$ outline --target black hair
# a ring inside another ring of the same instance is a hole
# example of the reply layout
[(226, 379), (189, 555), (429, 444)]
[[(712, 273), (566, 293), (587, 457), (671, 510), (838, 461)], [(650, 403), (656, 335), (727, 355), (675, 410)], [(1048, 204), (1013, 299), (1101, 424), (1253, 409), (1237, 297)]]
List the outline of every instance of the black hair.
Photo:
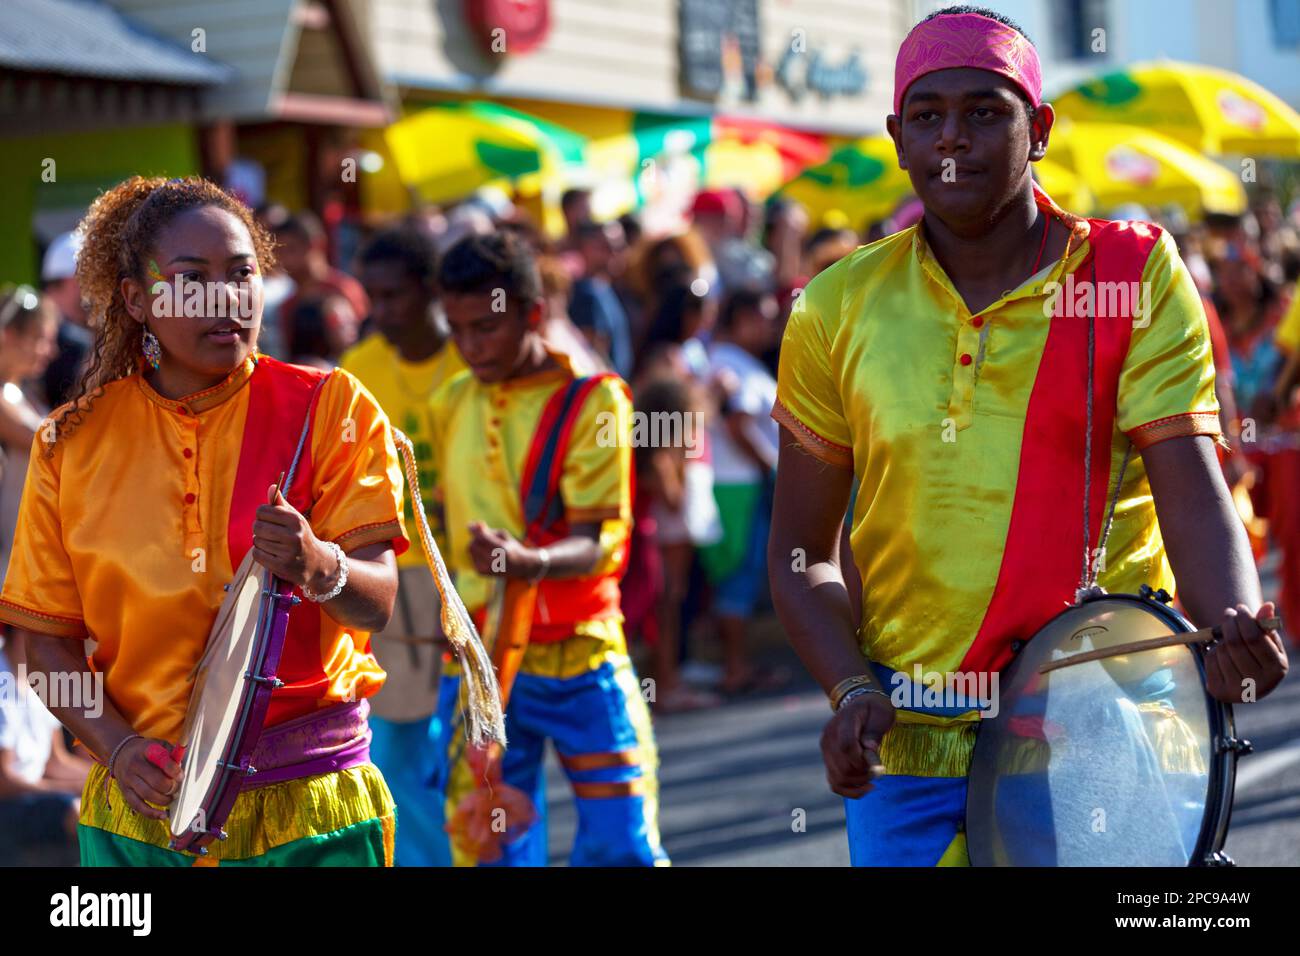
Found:
[(332, 354), (327, 329), (327, 317), (326, 300), (321, 298), (312, 298), (299, 303), (294, 308), (289, 322), (288, 351), (292, 359), (308, 356), (325, 359), (330, 359)]
[(439, 266), (438, 277), (441, 288), (447, 293), (484, 293), (504, 289), (508, 298), (528, 304), (542, 298), (543, 290), (534, 254), (523, 238), (513, 231), (498, 230), (484, 235), (470, 235), (459, 241), (446, 252)]
[(320, 220), (314, 213), (305, 210), (289, 216), (281, 221), (272, 223), (272, 231), (278, 237), (286, 235), (295, 235), (310, 245), (314, 245), (324, 239), (325, 233)]
[(707, 289), (702, 290), (693, 283), (677, 285), (668, 291), (655, 315), (646, 337), (647, 346), (658, 342), (682, 343), (686, 314), (702, 310), (708, 295)]
[(982, 6), (967, 4), (957, 4), (932, 12), (917, 23), (926, 23), (940, 16), (951, 15), (976, 15), (991, 19), (1015, 30), (1032, 44), (1032, 40), (1024, 29), (1015, 21), (1006, 15)]
[(564, 191), (560, 200), (561, 209), (567, 212), (578, 200), (590, 197), (591, 193), (590, 189), (576, 188), (571, 188)]
[(436, 248), (431, 238), (423, 231), (409, 226), (403, 226), (380, 231), (364, 246), (359, 255), (360, 265), (366, 265), (383, 262), (392, 262), (401, 265), (407, 276), (416, 279), (424, 288), (432, 289), (436, 287), (437, 269)]
[(735, 291), (728, 296), (719, 314), (718, 323), (720, 329), (725, 330), (731, 329), (737, 315), (745, 311), (761, 311), (762, 303), (772, 294), (762, 290), (753, 288), (742, 288)]

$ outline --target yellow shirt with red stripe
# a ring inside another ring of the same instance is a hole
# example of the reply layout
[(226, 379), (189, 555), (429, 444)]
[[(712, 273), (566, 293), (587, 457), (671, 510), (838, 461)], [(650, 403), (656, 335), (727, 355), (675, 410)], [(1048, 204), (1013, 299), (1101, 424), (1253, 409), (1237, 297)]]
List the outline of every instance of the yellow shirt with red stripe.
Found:
[[(863, 584), (859, 641), (867, 658), (911, 675), (915, 666), (942, 674), (999, 670), (1012, 658), (1013, 642), (1026, 640), (1073, 598), (1084, 555), (1083, 510), (1088, 310), (1066, 307), (1054, 316), (1049, 301), (1074, 273), (1075, 283), (1092, 282), (1091, 263), (1112, 262), (1125, 249), (1127, 274), (1150, 290), (1149, 315), (1096, 318), (1097, 364), (1090, 543), (1095, 549), (1105, 507), (1130, 439), (1135, 449), (1125, 475), (1098, 582), (1112, 592), (1136, 592), (1141, 584), (1175, 589), (1139, 450), (1169, 437), (1219, 434), (1210, 339), (1199, 295), (1169, 236), (1146, 223), (1114, 224), (1070, 218), (1040, 193), (1038, 202), (1072, 228), (1071, 244), (1063, 258), (973, 316), (928, 249), (919, 225), (858, 249), (813, 279), (797, 303), (783, 338), (774, 416), (813, 457), (854, 472), (859, 482), (849, 539)], [(945, 775), (962, 772), (971, 741), (947, 745), (932, 738), (896, 748), (891, 772)]]
[(1275, 342), (1290, 355), (1300, 351), (1300, 282), (1298, 282), (1293, 292), (1289, 308), (1280, 322), (1275, 333)]
[[(495, 578), (478, 574), (469, 555), (469, 524), (477, 520), (522, 539), (524, 528), (521, 483), (527, 457), (546, 402), (576, 376), (564, 353), (549, 351), (559, 368), (485, 385), (467, 371), (448, 382), (432, 399), (434, 446), (448, 538), (447, 564), (456, 574), (457, 589), (472, 614), (486, 608)], [(616, 578), (628, 548), (631, 517), (631, 400), (625, 383), (611, 376), (595, 386), (577, 414), (563, 463), (559, 488), (568, 524), (600, 522), (601, 558), (593, 573), (580, 579), (597, 588)], [(522, 667), (529, 672), (563, 677), (580, 672), (615, 646), (622, 648), (621, 614), (616, 602), (602, 614), (578, 620), (552, 596), (556, 581), (542, 581), (534, 621), (534, 633), (562, 630), (591, 640), (581, 653), (544, 642), (530, 645)]]
[[(431, 529), (440, 548), (446, 548), (442, 516), (434, 501), (437, 479), (429, 420), (430, 410), (429, 399), (440, 386), (467, 367), (454, 344), (449, 340), (432, 356), (420, 362), (407, 362), (382, 334), (373, 333), (344, 353), (339, 365), (353, 374), (373, 395), (391, 422), (405, 433), (412, 443), (417, 464), (421, 494)], [(425, 567), (426, 561), (420, 549), (414, 547), (397, 559), (400, 568)], [(414, 520), (413, 496), (408, 496), (405, 505), (405, 519), (408, 524)]]
[[(0, 600), (0, 620), (35, 632), (97, 641), (91, 666), (104, 674), (106, 694), (138, 733), (176, 741), (190, 699), (189, 674), (200, 656), (234, 570), (227, 530), (246, 437), (269, 424), (259, 410), (250, 418), (251, 376), (301, 377), (302, 371), (261, 355), (242, 364), (217, 386), (176, 401), (162, 397), (138, 373), (108, 384), (73, 432), (56, 440), (47, 458), (44, 429), (35, 438), (7, 576)], [(316, 536), (348, 550), (390, 540), (399, 554), (409, 547), (401, 521), (402, 475), (385, 415), (349, 373), (337, 369), (321, 388), (310, 438), (310, 522)], [(290, 616), (319, 621), (314, 641), (286, 643), (278, 676), (286, 684), (272, 697), (268, 726), (337, 702), (370, 696), (382, 686), (385, 676), (369, 650), (369, 633), (343, 626), (305, 600)], [(245, 509), (264, 502), (269, 481), (252, 490), (261, 500), (243, 503)], [(302, 418), (288, 425), (290, 458)]]

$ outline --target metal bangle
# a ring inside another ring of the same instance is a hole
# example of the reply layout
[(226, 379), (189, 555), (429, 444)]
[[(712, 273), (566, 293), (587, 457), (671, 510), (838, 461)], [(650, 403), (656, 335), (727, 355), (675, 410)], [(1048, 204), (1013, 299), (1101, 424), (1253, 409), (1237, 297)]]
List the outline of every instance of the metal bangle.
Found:
[(142, 734), (132, 733), (122, 739), (112, 752), (106, 764), (106, 774), (103, 787), (106, 806), (111, 809), (109, 784), (114, 778), (114, 766), (119, 753), (126, 744), (135, 739), (143, 739)]
[(335, 598), (343, 591), (348, 579), (348, 562), (346, 556), (338, 544), (328, 541), (323, 543), (324, 547), (331, 551), (336, 558), (338, 569), (338, 579), (334, 587), (328, 592), (322, 595), (314, 594), (305, 584), (302, 588), (303, 595), (313, 602), (323, 603)]
[(530, 583), (536, 583), (546, 576), (549, 570), (550, 564), (550, 556), (547, 548), (541, 547), (537, 552), (541, 565), (537, 574), (530, 579)]
[(853, 688), (843, 695), (833, 710), (837, 713), (851, 700), (857, 697), (868, 694), (877, 694), (889, 700), (889, 695), (882, 690), (864, 685), (860, 685)]

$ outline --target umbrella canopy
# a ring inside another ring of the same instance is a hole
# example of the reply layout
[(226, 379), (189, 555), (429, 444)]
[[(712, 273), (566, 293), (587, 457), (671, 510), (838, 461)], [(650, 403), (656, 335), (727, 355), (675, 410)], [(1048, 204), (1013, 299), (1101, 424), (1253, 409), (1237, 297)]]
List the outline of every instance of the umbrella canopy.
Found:
[(856, 140), (834, 150), (827, 161), (807, 169), (782, 189), (780, 194), (803, 204), (814, 222), (822, 221), (838, 212), (847, 218), (854, 228), (861, 229), (867, 222), (887, 218), (902, 200), (913, 192), (908, 174), (899, 168), (894, 144), (888, 136), (873, 136)]
[(1094, 195), (1098, 206), (1105, 210), (1132, 203), (1148, 206), (1180, 205), (1190, 216), (1198, 217), (1207, 211), (1235, 213), (1245, 210), (1247, 199), (1241, 181), (1233, 173), (1175, 141), (1140, 128), (1115, 124), (1061, 122), (1053, 130), (1048, 151), (1049, 158), (1079, 178)]
[(484, 102), (435, 104), (406, 117), (384, 130), (385, 142), (403, 183), (429, 202), (446, 202), (462, 198), (485, 184), (504, 180), (519, 183), (556, 168), (583, 163), (585, 139), (564, 127), (499, 104)]
[(1051, 101), (1058, 115), (1080, 121), (1130, 124), (1168, 136), (1197, 151), (1208, 154), (1300, 159), (1300, 115), (1274, 94), (1238, 74), (1212, 67), (1176, 62), (1140, 63), (1121, 71), (1109, 73), (1075, 87)]
[(1096, 199), (1081, 178), (1067, 168), (1051, 160), (1045, 159), (1033, 164), (1034, 176), (1042, 188), (1062, 209), (1077, 215), (1087, 215), (1093, 212), (1096, 207)]

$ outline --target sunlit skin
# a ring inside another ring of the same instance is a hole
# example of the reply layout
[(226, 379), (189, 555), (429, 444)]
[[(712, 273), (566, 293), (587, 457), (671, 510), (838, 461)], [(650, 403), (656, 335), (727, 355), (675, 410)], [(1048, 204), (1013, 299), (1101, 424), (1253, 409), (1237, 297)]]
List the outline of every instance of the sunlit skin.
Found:
[(372, 322), (388, 342), (394, 346), (405, 361), (420, 362), (436, 354), (447, 340), (447, 333), (436, 322), (433, 310), (435, 294), (432, 288), (410, 273), (399, 260), (377, 260), (363, 264), (360, 279), (370, 300)]
[[(493, 384), (558, 367), (546, 351), (539, 329), (544, 312), (544, 301), (518, 302), (491, 291), (478, 293), (448, 293), (442, 298), (454, 341), (475, 377), (484, 384)], [(542, 573), (551, 578), (575, 577), (590, 574), (601, 557), (599, 522), (570, 525), (570, 536), (545, 547), (550, 562), (543, 562), (539, 548), (529, 547), (504, 529), (495, 529), (475, 520), (467, 526), (471, 535), (470, 556), (478, 574), (533, 579)]]
[[(228, 317), (168, 315), (155, 302), (163, 293), (152, 290), (158, 279), (147, 275), (123, 279), (121, 290), (130, 316), (157, 335), (163, 352), (157, 369), (144, 372), (151, 386), (163, 396), (176, 400), (219, 384), (253, 352), (262, 317), (261, 278), (251, 237), (239, 218), (216, 206), (191, 209), (173, 218), (143, 257), (170, 284), (178, 274), (187, 282), (217, 283), (228, 297), (228, 316), (238, 287), (248, 288), (251, 314), (242, 324)], [(339, 563), (313, 532), (306, 518), (269, 486), (266, 503), (257, 509), (253, 530), (253, 555), (263, 566), (282, 579), (320, 594), (332, 590), (339, 577)], [(368, 632), (382, 630), (392, 613), (397, 583), (396, 563), (390, 543), (377, 543), (348, 552), (349, 576), (344, 592), (321, 606), (338, 623)], [(178, 788), (182, 768), (169, 755), (173, 742), (133, 738), (120, 749), (113, 771), (128, 805), (142, 815), (161, 821)], [(59, 719), (95, 754), (105, 761), (134, 731), (109, 699), (100, 718), (88, 718), (79, 708), (52, 708)], [(80, 646), (58, 637), (26, 632), (34, 668), (46, 672), (84, 673), (88, 668)]]
[[(1041, 264), (1058, 260), (1069, 237), (1065, 225), (1040, 213), (1033, 196), (1030, 164), (1046, 155), (1054, 114), (1047, 103), (1030, 112), (1011, 81), (987, 71), (963, 68), (938, 71), (921, 77), (907, 89), (901, 116), (890, 115), (886, 123), (903, 167), (926, 208), (922, 226), (927, 244), (973, 316), (1030, 278), (1046, 222), (1049, 227)], [(1244, 528), (1237, 517), (1209, 436), (1188, 436), (1160, 441), (1141, 452), (1169, 559), (1186, 612), (1199, 627), (1219, 623), (1225, 638), (1207, 651), (1207, 690), (1226, 703), (1262, 698), (1283, 680), (1289, 664), (1278, 632), (1262, 630), (1255, 619), (1275, 614), (1273, 602), (1262, 602), (1258, 576)], [(842, 529), (853, 477), (852, 470), (822, 463), (802, 450), (794, 435), (782, 427), (768, 559), (774, 604), (804, 664), (828, 693), (840, 681), (866, 672), (856, 636), (861, 616), (861, 583)], [(883, 770), (878, 753), (882, 736), (895, 722), (894, 708), (887, 697), (872, 692), (855, 698), (826, 723), (820, 743), (831, 791), (852, 799), (866, 794)], [(789, 556), (797, 548), (806, 555), (806, 570), (792, 571)], [(956, 176), (943, 180), (946, 159)]]

